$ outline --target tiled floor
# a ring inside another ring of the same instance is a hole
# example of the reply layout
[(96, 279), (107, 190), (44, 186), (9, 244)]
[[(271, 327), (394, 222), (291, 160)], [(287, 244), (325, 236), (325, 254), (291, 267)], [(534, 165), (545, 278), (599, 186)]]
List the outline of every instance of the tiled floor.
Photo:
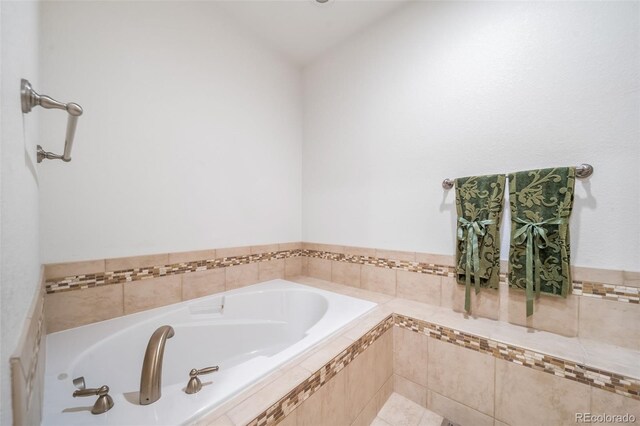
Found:
[(440, 426), (443, 422), (443, 417), (394, 392), (386, 402), (370, 426)]

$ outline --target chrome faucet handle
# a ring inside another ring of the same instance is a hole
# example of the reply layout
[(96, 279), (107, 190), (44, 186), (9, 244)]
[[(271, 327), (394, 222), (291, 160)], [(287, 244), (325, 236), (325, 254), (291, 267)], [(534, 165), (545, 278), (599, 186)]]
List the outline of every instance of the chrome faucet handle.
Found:
[(93, 407), (91, 411), (92, 414), (101, 414), (106, 412), (112, 408), (114, 404), (112, 398), (108, 395), (109, 389), (108, 385), (104, 385), (98, 388), (82, 389), (77, 390), (73, 393), (73, 397), (99, 396)]
[(190, 378), (186, 387), (185, 393), (189, 394), (193, 394), (198, 392), (202, 389), (202, 385), (201, 381), (198, 376), (200, 375), (209, 374), (215, 372), (219, 370), (219, 366), (211, 366), (213, 367), (208, 367), (200, 369), (192, 369), (189, 374)]

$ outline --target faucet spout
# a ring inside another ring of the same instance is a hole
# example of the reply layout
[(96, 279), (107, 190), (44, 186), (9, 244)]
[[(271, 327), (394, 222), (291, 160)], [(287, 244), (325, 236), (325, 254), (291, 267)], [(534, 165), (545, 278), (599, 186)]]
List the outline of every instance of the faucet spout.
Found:
[(174, 329), (168, 325), (164, 325), (155, 330), (148, 343), (145, 354), (141, 375), (139, 398), (139, 404), (144, 405), (151, 404), (161, 398), (161, 386), (163, 357), (166, 340), (174, 336)]

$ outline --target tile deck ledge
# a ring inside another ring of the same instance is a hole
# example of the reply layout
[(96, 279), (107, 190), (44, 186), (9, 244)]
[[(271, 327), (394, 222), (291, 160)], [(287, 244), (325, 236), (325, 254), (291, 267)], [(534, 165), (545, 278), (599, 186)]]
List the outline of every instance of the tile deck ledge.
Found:
[(302, 276), (288, 279), (292, 281), (375, 302), (387, 312), (398, 314), (435, 324), (521, 348), (550, 355), (634, 378), (640, 379), (640, 351), (576, 337), (568, 337), (553, 333), (453, 311), (452, 309), (399, 298), (314, 278)]
[[(455, 312), (450, 309), (408, 300), (305, 276), (286, 278), (291, 281), (379, 303), (378, 307), (343, 328), (323, 342), (291, 360), (253, 386), (191, 423), (195, 425), (221, 426), (242, 425), (246, 419), (255, 419), (297, 386), (304, 378), (302, 372), (308, 372), (309, 377), (323, 365), (332, 360), (346, 348), (388, 317), (395, 314), (449, 328), (509, 345), (519, 347), (640, 380), (640, 352), (603, 343), (568, 337), (484, 318), (478, 318)], [(295, 370), (298, 374), (290, 374)]]

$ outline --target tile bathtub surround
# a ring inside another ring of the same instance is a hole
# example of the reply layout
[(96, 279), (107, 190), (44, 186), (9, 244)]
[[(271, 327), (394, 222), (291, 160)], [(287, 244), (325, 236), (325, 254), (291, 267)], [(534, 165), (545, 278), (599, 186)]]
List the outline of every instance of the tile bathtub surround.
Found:
[[(355, 366), (356, 362), (370, 362), (372, 368), (376, 358), (371, 354), (365, 359), (365, 351), (394, 326), (393, 316), (389, 316), (381, 322), (326, 364), (299, 384), (278, 401), (248, 423), (249, 426), (275, 425), (288, 415), (348, 366)], [(356, 419), (358, 414), (362, 411), (378, 389), (391, 377), (391, 368), (387, 378), (372, 373), (372, 369), (360, 367), (358, 372), (348, 371), (346, 382), (356, 380), (359, 386), (353, 386), (351, 391), (346, 391), (346, 399), (348, 403), (342, 418), (349, 420), (349, 424)], [(368, 385), (361, 383), (368, 379), (374, 380)], [(356, 410), (351, 413), (346, 413), (347, 409)], [(383, 367), (376, 365), (375, 369)]]
[[(69, 270), (70, 267), (63, 268), (59, 265), (46, 266), (47, 270), (52, 269), (46, 273), (48, 277), (45, 286), (47, 294), (63, 292), (144, 280), (168, 276), (180, 275), (235, 266), (256, 265), (256, 270), (259, 271), (258, 263), (289, 259), (301, 256), (301, 249), (292, 249), (254, 254), (241, 254), (241, 248), (237, 249), (221, 249), (214, 251), (219, 254), (238, 254), (233, 256), (196, 260), (179, 263), (169, 263), (169, 258), (175, 258), (175, 255), (156, 255), (106, 260), (106, 271), (59, 277), (51, 277), (53, 273), (59, 270)], [(274, 277), (274, 270), (263, 270), (264, 277)], [(282, 266), (276, 269), (284, 270), (284, 263), (277, 263)], [(258, 272), (257, 273), (254, 282), (258, 282)], [(79, 262), (83, 264), (88, 262)]]
[(154, 308), (226, 291), (275, 278), (283, 278), (301, 275), (301, 257), (284, 259), (275, 259), (258, 263), (246, 264), (179, 274), (167, 275), (86, 288), (79, 291), (57, 291), (45, 295), (47, 332), (51, 333)]
[(13, 418), (14, 424), (41, 424), (41, 419), (44, 385), (45, 353), (46, 346), (45, 341), (46, 336), (44, 312), (44, 293), (39, 291), (35, 295), (24, 325), (23, 331), (14, 355), (9, 360), (11, 368), (12, 400)]
[[(307, 243), (285, 243), (246, 247), (227, 248), (178, 253), (138, 256), (126, 258), (87, 261), (64, 264), (46, 265), (46, 290), (47, 294), (153, 278), (242, 265), (303, 257), (308, 259), (308, 269), (303, 272), (313, 277), (357, 287), (361, 287), (390, 294), (406, 293), (417, 279), (409, 273), (425, 274), (431, 276), (455, 277), (455, 267), (450, 264), (454, 261), (451, 256)], [(574, 295), (597, 298), (635, 304), (640, 304), (640, 280), (635, 272), (613, 271), (574, 267), (574, 275), (573, 290)], [(266, 280), (279, 275), (281, 270), (288, 267), (286, 262), (279, 262), (268, 269), (264, 266), (258, 269), (259, 278)], [(436, 299), (436, 294), (426, 293), (418, 297)], [(376, 268), (398, 271), (397, 275), (382, 271)], [(501, 273), (500, 282), (505, 282), (507, 274)]]
[[(446, 256), (433, 255), (418, 253), (383, 250), (375, 250), (363, 253), (363, 249), (347, 247), (340, 247), (339, 252), (327, 251), (322, 244), (312, 244), (304, 243), (301, 255), (309, 258), (311, 263), (314, 259), (320, 259), (334, 263), (342, 263), (362, 265), (362, 272), (368, 266), (393, 270), (447, 277), (455, 277), (455, 266), (448, 264), (432, 263), (428, 261), (436, 260), (441, 261), (450, 258)], [(573, 281), (574, 292), (572, 294), (635, 304), (640, 304), (640, 281), (634, 272), (628, 272), (574, 267), (577, 276), (586, 278)], [(589, 272), (596, 278), (607, 279), (615, 283), (596, 282), (588, 281)], [(308, 274), (318, 278), (328, 280), (332, 272), (328, 270), (320, 276)], [(506, 273), (502, 272), (499, 277), (501, 282), (506, 282)], [(407, 279), (408, 275), (403, 275), (403, 279)], [(379, 257), (381, 255), (394, 257)], [(362, 277), (360, 281), (362, 287)]]
[[(600, 369), (594, 368), (587, 365), (538, 352), (490, 339), (463, 332), (447, 327), (401, 315), (394, 313), (394, 321), (396, 326), (419, 333), (440, 341), (450, 343), (483, 354), (490, 355), (495, 358), (559, 377), (614, 393), (640, 401), (640, 378), (634, 378)], [(477, 410), (487, 412), (478, 406)], [(465, 405), (474, 406), (470, 402)], [(429, 388), (433, 384), (429, 382)]]
[[(253, 405), (244, 401), (217, 418), (226, 421), (221, 424), (258, 426), (279, 424), (290, 425), (317, 424), (317, 419), (334, 419), (332, 424), (367, 425), (371, 423), (391, 392), (390, 388), (420, 405), (463, 424), (494, 424), (494, 419), (518, 424), (517, 411), (508, 408), (525, 404), (530, 397), (538, 401), (537, 407), (553, 407), (557, 411), (546, 413), (547, 424), (559, 424), (566, 420), (569, 407), (577, 407), (588, 411), (595, 391), (601, 399), (611, 399), (611, 405), (636, 412), (640, 404), (640, 381), (535, 352), (480, 337), (399, 314), (394, 314), (380, 322), (351, 344), (345, 337), (340, 337), (329, 344), (338, 347), (347, 347), (312, 373), (317, 363), (313, 353), (293, 368), (310, 367), (307, 378), (301, 373), (292, 389), (249, 421), (244, 411)], [(531, 396), (527, 392), (528, 387), (507, 392), (504, 387), (515, 380), (519, 383), (524, 380), (546, 383), (557, 393), (571, 392), (572, 397), (565, 401), (557, 402), (553, 394), (546, 394), (533, 389)], [(382, 341), (382, 336), (392, 344), (393, 362), (393, 376), (370, 374), (381, 369), (380, 363), (389, 363), (387, 350), (366, 351)], [(462, 387), (468, 390), (465, 395), (460, 395), (460, 382), (471, 381)], [(349, 382), (358, 384), (355, 391), (349, 391)], [(268, 394), (275, 389), (268, 387), (263, 390)], [(467, 366), (469, 371), (455, 370)], [(518, 379), (508, 379), (515, 374)], [(409, 380), (397, 374), (409, 376)]]

